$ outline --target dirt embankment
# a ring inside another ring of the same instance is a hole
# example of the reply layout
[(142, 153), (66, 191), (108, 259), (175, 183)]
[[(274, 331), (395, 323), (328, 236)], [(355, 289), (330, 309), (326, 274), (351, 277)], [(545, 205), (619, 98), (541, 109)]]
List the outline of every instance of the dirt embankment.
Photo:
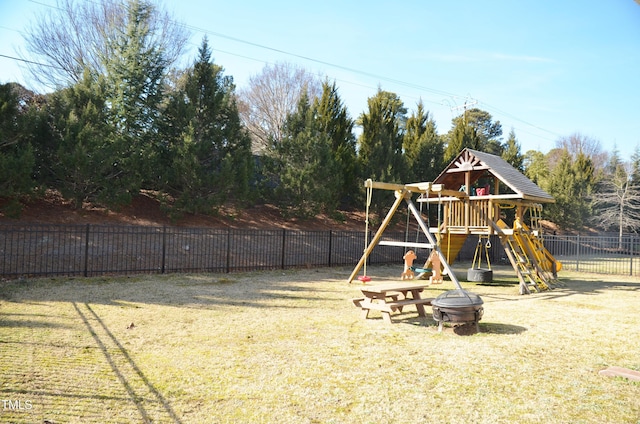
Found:
[[(261, 205), (242, 210), (225, 209), (215, 216), (202, 214), (186, 214), (178, 220), (170, 219), (158, 200), (147, 194), (142, 194), (136, 197), (131, 204), (114, 211), (86, 204), (82, 209), (75, 209), (71, 203), (55, 193), (48, 192), (44, 198), (25, 204), (18, 219), (8, 217), (0, 211), (0, 223), (18, 223), (77, 224), (110, 224), (164, 226), (252, 229), (268, 229), (279, 228), (309, 230), (326, 230), (330, 229), (352, 231), (364, 230), (365, 221), (364, 212), (343, 212), (344, 219), (341, 223), (323, 214), (311, 219), (284, 219), (277, 208), (271, 205)], [(5, 205), (0, 198), (0, 208)]]

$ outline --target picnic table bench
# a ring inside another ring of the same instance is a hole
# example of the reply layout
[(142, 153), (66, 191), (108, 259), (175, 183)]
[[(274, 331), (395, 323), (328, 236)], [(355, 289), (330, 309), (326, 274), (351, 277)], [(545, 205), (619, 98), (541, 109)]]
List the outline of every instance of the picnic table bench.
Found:
[(424, 305), (431, 305), (432, 298), (421, 298), (421, 293), (427, 285), (418, 283), (389, 283), (380, 285), (364, 286), (360, 289), (364, 297), (353, 299), (354, 304), (362, 309), (362, 315), (364, 319), (368, 318), (370, 310), (376, 310), (382, 313), (383, 320), (387, 323), (391, 323), (391, 313), (398, 311), (401, 312), (405, 306), (415, 305), (419, 316), (426, 316)]

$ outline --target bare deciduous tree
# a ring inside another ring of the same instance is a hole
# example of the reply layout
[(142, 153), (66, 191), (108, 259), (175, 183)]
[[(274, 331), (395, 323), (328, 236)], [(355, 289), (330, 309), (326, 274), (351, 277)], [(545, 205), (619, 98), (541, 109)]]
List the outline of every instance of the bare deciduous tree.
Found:
[(618, 232), (620, 248), (622, 248), (622, 236), (625, 231), (636, 231), (640, 226), (640, 182), (633, 178), (632, 165), (628, 163), (618, 163), (612, 173), (601, 180), (598, 185), (598, 190), (592, 200), (592, 205), (596, 212), (594, 218), (597, 222), (599, 226), (606, 228), (616, 228)]
[(243, 122), (251, 134), (254, 152), (262, 152), (270, 149), (273, 142), (278, 143), (283, 137), (283, 127), (287, 116), (295, 111), (302, 94), (306, 92), (311, 101), (322, 94), (322, 82), (318, 77), (302, 68), (289, 63), (278, 63), (274, 65), (266, 65), (260, 73), (250, 78), (248, 87), (239, 92), (239, 109)]
[(603, 169), (607, 160), (607, 152), (602, 150), (599, 140), (577, 133), (575, 133), (567, 137), (562, 137), (556, 141), (556, 147), (559, 149), (566, 149), (572, 158), (576, 158), (580, 152), (592, 161), (596, 170), (600, 170)]
[[(25, 32), (26, 49), (34, 60), (28, 64), (28, 69), (35, 81), (41, 84), (55, 88), (71, 85), (81, 80), (85, 68), (100, 74), (104, 73), (104, 59), (110, 56), (110, 40), (115, 39), (117, 34), (126, 28), (127, 14), (127, 6), (118, 0), (82, 1), (72, 0), (58, 0), (56, 7), (39, 16)], [(169, 65), (173, 63), (182, 55), (183, 49), (190, 36), (184, 25), (173, 20), (167, 12), (153, 5), (153, 12), (149, 21), (149, 33), (153, 34), (154, 44), (160, 47)], [(139, 0), (127, 0), (131, 3)], [(21, 52), (21, 56), (25, 59), (25, 54)]]

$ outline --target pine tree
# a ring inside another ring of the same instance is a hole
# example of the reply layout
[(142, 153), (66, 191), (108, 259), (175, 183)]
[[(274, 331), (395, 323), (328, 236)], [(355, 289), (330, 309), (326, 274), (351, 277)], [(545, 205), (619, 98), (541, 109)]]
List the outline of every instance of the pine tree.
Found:
[(567, 150), (563, 149), (559, 162), (551, 172), (550, 176), (543, 188), (554, 197), (556, 202), (548, 206), (544, 211), (545, 215), (560, 226), (566, 228), (581, 229), (587, 222), (590, 216), (589, 196), (593, 188), (594, 178), (594, 169), (592, 161), (584, 154), (579, 152), (574, 160)]
[(58, 131), (57, 147), (51, 158), (51, 169), (54, 179), (51, 185), (59, 190), (65, 198), (72, 199), (76, 208), (80, 208), (85, 201), (109, 204), (119, 198), (119, 183), (120, 173), (118, 168), (112, 165), (118, 161), (118, 151), (113, 143), (113, 129), (107, 122), (104, 89), (104, 82), (102, 78), (94, 79), (86, 69), (83, 79), (70, 88), (61, 90), (53, 94), (51, 104), (52, 114), (55, 118), (54, 126)]
[(453, 125), (448, 137), (449, 141), (445, 154), (448, 163), (451, 160), (464, 148), (469, 148), (501, 156), (503, 148), (501, 140), (502, 132), (502, 127), (499, 121), (493, 122), (492, 116), (487, 112), (477, 108), (466, 110), (463, 114), (453, 119)]
[(354, 203), (353, 196), (358, 191), (356, 160), (356, 141), (353, 132), (354, 122), (349, 116), (347, 110), (339, 96), (336, 84), (325, 81), (322, 88), (322, 96), (315, 99), (313, 107), (320, 130), (329, 137), (333, 154), (341, 176), (342, 183), (341, 187), (335, 187), (337, 197), (344, 204)]
[(224, 69), (213, 63), (206, 36), (199, 49), (199, 54), (191, 69), (186, 72), (170, 100), (166, 110), (163, 128), (169, 146), (167, 174), (164, 187), (176, 200), (175, 207), (179, 210), (194, 212), (206, 212), (218, 207), (228, 200), (243, 202), (248, 199), (252, 165), (251, 142), (248, 134), (241, 124), (234, 93), (235, 87), (231, 77), (224, 76)]
[[(359, 145), (358, 158), (363, 180), (370, 178), (375, 181), (395, 183), (403, 183), (406, 179), (406, 165), (403, 152), (403, 139), (405, 131), (407, 111), (399, 97), (394, 93), (383, 91), (379, 89), (376, 95), (368, 99), (368, 112), (362, 114), (359, 119), (359, 123), (362, 127), (362, 133), (359, 138)], [(383, 194), (374, 192), (371, 208), (380, 218), (383, 214), (383, 210), (388, 204), (387, 199), (383, 198)]]
[(379, 181), (399, 183), (403, 181), (404, 170), (403, 153), (402, 147), (406, 121), (406, 109), (402, 102), (396, 94), (379, 90), (377, 94), (368, 100), (368, 112), (361, 115), (358, 121), (362, 127), (362, 133), (359, 139), (359, 160), (361, 164), (361, 169), (364, 178), (371, 178)]
[(508, 163), (521, 172), (524, 171), (524, 157), (521, 153), (520, 149), (520, 145), (516, 138), (515, 131), (512, 129), (509, 134), (507, 141), (505, 142), (504, 149), (501, 156)]
[(480, 141), (475, 128), (468, 124), (463, 120), (458, 120), (448, 135), (448, 142), (444, 153), (445, 163), (448, 163), (456, 157), (463, 149), (468, 148), (478, 150), (481, 148)]
[(549, 167), (547, 159), (543, 153), (535, 150), (528, 150), (523, 159), (524, 174), (533, 182), (542, 187), (549, 175)]
[(103, 58), (106, 71), (106, 103), (109, 114), (109, 121), (115, 130), (115, 137), (112, 141), (118, 157), (114, 165), (117, 169), (120, 196), (114, 201), (125, 202), (138, 193), (143, 184), (153, 185), (157, 179), (158, 170), (157, 155), (159, 150), (157, 132), (160, 113), (160, 104), (167, 63), (162, 50), (152, 36), (149, 25), (154, 6), (145, 0), (131, 0), (127, 5), (127, 26), (111, 42), (109, 48), (110, 56)]
[(21, 196), (31, 193), (35, 183), (32, 177), (35, 161), (33, 147), (29, 141), (30, 125), (26, 111), (21, 109), (19, 92), (21, 88), (16, 84), (9, 83), (0, 85), (0, 197), (11, 199), (4, 211), (10, 215), (16, 215), (21, 211), (18, 201)]
[(424, 108), (422, 101), (417, 104), (417, 110), (413, 112), (407, 120), (406, 128), (406, 132), (403, 139), (405, 156), (409, 173), (407, 181), (433, 181), (438, 175), (444, 166), (443, 159), (444, 146), (441, 138), (437, 134), (435, 121)]
[(285, 122), (282, 141), (276, 145), (269, 170), (277, 180), (277, 186), (275, 190), (275, 198), (279, 206), (285, 215), (290, 214), (302, 217), (314, 216), (319, 212), (333, 213), (339, 200), (337, 187), (342, 187), (342, 176), (340, 172), (340, 166), (336, 160), (331, 147), (332, 139), (322, 130), (322, 125), (314, 109), (310, 106), (308, 96), (304, 93), (299, 102), (296, 112), (290, 115)]

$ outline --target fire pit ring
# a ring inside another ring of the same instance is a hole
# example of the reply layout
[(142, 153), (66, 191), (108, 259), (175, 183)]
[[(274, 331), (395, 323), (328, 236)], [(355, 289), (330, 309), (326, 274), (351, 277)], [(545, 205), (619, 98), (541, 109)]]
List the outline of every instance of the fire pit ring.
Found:
[(438, 322), (438, 331), (441, 332), (443, 327), (443, 323), (448, 322), (454, 324), (464, 324), (473, 323), (476, 327), (476, 332), (479, 331), (478, 323), (482, 318), (484, 310), (482, 305), (484, 303), (480, 296), (462, 289), (457, 289), (448, 291), (440, 295), (431, 302), (434, 320)]

